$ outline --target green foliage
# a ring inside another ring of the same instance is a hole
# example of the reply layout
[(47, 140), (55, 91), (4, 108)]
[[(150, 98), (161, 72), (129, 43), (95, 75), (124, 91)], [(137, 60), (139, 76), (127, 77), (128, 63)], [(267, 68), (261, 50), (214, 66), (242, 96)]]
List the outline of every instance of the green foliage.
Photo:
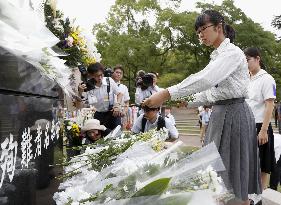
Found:
[(275, 16), (272, 22), (272, 24), (275, 28), (280, 29), (281, 29), (281, 15), (277, 16)]
[[(69, 165), (74, 164), (81, 161), (81, 157), (87, 156), (87, 160), (82, 160), (85, 163), (78, 167), (58, 177), (58, 179), (65, 179), (70, 178), (80, 173), (81, 173), (80, 169), (87, 166), (91, 165), (91, 169), (100, 172), (103, 168), (111, 165), (121, 153), (123, 153), (128, 149), (135, 143), (139, 141), (143, 141), (144, 142), (150, 140), (153, 136), (156, 130), (150, 130), (150, 131), (143, 133), (136, 134), (134, 138), (131, 137), (131, 133), (126, 133), (122, 138), (125, 139), (122, 143), (118, 144), (111, 138), (102, 138), (96, 141), (95, 143), (87, 145), (78, 146), (76, 150), (86, 149), (87, 147), (94, 148), (102, 146), (106, 146), (106, 148), (97, 153), (85, 155), (86, 154), (75, 156), (71, 161), (63, 163), (57, 165), (61, 165), (65, 166)], [(110, 175), (107, 176), (110, 177)]]
[(133, 197), (148, 196), (157, 195), (161, 195), (168, 187), (169, 183), (171, 179), (172, 178), (162, 178), (157, 180), (156, 180), (150, 183), (138, 191), (133, 195)]
[[(98, 43), (97, 46), (103, 57), (103, 63), (109, 65), (122, 64), (125, 69), (124, 83), (130, 86), (131, 99), (134, 93), (133, 84), (136, 72), (141, 69), (148, 71), (155, 71), (160, 74), (159, 85), (165, 87), (178, 83), (191, 74), (199, 71), (205, 67), (209, 61), (210, 55), (213, 49), (200, 45), (196, 34), (194, 30), (194, 23), (198, 13), (193, 11), (185, 11), (181, 12), (176, 8), (180, 1), (172, 1), (176, 6), (162, 9), (158, 1), (154, 0), (131, 1), (127, 0), (117, 0), (115, 4), (110, 10), (106, 23), (95, 25), (93, 31), (97, 38)], [(263, 29), (260, 24), (256, 23), (244, 13), (241, 9), (236, 7), (233, 0), (224, 0), (221, 5), (198, 2), (196, 7), (200, 10), (213, 9), (220, 11), (225, 17), (226, 22), (232, 26), (236, 31), (236, 40), (233, 42), (243, 50), (247, 47), (254, 46), (259, 47), (262, 52), (262, 57), (269, 73), (273, 75), (278, 85), (281, 81), (281, 75), (280, 70), (281, 62), (281, 47), (275, 36), (270, 32)], [(280, 29), (280, 15), (273, 20), (273, 25)], [(281, 98), (281, 90), (277, 88), (277, 97)], [(154, 15), (154, 19), (150, 17)]]
[(95, 200), (107, 191), (112, 188), (112, 184), (108, 184), (110, 185), (106, 185), (106, 187), (100, 192), (98, 192), (94, 195), (93, 195), (88, 198), (82, 200), (81, 199), (79, 203), (83, 203), (82, 204), (95, 201)]
[[(184, 79), (184, 75), (179, 73), (173, 72), (169, 73), (164, 73), (158, 81), (159, 86), (162, 87), (168, 87), (174, 85), (175, 82), (179, 82), (183, 80)], [(176, 71), (176, 69), (172, 69), (175, 71)]]

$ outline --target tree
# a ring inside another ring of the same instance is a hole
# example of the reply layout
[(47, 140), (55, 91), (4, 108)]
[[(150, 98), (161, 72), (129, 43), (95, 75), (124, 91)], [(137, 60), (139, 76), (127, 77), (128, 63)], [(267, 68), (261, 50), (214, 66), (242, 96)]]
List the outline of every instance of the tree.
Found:
[(281, 15), (277, 16), (275, 16), (271, 24), (273, 24), (271, 25), (278, 29), (281, 29)]
[[(98, 41), (97, 48), (101, 52), (103, 59), (102, 64), (109, 65), (122, 64), (125, 68), (125, 73), (124, 78), (129, 81), (130, 84), (134, 81), (136, 72), (141, 69), (143, 70), (160, 72), (165, 69), (168, 54), (173, 47), (173, 40), (171, 32), (161, 24), (148, 21), (148, 16), (154, 14), (158, 17), (158, 13), (162, 11), (157, 0), (138, 0), (140, 1), (132, 0), (117, 0), (115, 4), (110, 10), (106, 24), (99, 24), (94, 26), (93, 31)], [(130, 85), (129, 90), (133, 91)]]
[[(98, 43), (97, 48), (101, 52), (103, 59), (103, 63), (107, 65), (123, 64), (125, 68), (125, 79), (131, 82), (134, 80), (137, 70), (155, 71), (160, 73), (159, 85), (163, 87), (167, 87), (179, 82), (189, 75), (203, 69), (209, 61), (209, 56), (213, 49), (200, 45), (194, 27), (194, 22), (199, 13), (192, 11), (186, 11), (182, 12), (178, 11), (177, 6), (181, 1), (171, 1), (176, 6), (163, 9), (157, 0), (117, 0), (115, 4), (111, 9), (106, 23), (95, 25), (93, 31), (97, 38)], [(269, 73), (275, 72), (274, 77), (281, 80), (279, 70), (280, 64), (280, 44), (276, 42), (274, 34), (265, 30), (251, 19), (240, 9), (234, 6), (233, 0), (224, 0), (221, 5), (217, 5), (205, 3), (197, 3), (198, 10), (215, 9), (222, 13), (225, 17), (225, 21), (232, 26), (236, 31), (236, 39), (234, 43), (242, 49), (251, 46), (256, 46), (260, 48), (262, 52), (265, 64), (267, 65)], [(130, 86), (130, 91), (133, 91), (132, 86)], [(150, 18), (153, 14), (154, 18)]]

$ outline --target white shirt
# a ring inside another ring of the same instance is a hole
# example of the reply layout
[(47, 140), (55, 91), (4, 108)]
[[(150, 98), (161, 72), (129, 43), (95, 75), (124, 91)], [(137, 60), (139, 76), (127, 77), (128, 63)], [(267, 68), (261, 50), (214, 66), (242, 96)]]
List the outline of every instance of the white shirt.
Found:
[[(178, 138), (178, 131), (175, 126), (171, 123), (171, 121), (165, 118), (165, 127), (168, 131), (169, 137), (174, 138), (174, 139)], [(142, 121), (144, 114), (141, 114), (137, 119), (134, 124), (132, 128), (132, 132), (135, 133), (140, 133), (142, 130)], [(153, 123), (151, 123), (148, 119), (146, 122), (144, 132), (146, 132), (152, 129), (157, 128), (157, 124), (159, 115), (158, 114), (156, 121)]]
[(264, 70), (262, 68), (257, 74), (251, 77), (250, 83), (248, 87), (248, 91), (249, 99), (246, 99), (247, 103), (248, 103), (252, 110), (255, 118), (255, 122), (258, 123), (262, 123), (264, 118), (265, 106), (265, 100), (270, 99), (275, 99), (276, 97), (276, 84), (274, 78)]
[(119, 89), (117, 85), (112, 78), (108, 78), (110, 83), (110, 90), (109, 95), (108, 97), (107, 86), (108, 86), (107, 83), (106, 77), (104, 77), (102, 81), (102, 85), (100, 87), (96, 86), (94, 87), (96, 88), (87, 92), (86, 93), (86, 99), (87, 99), (89, 104), (94, 106), (98, 112), (104, 112), (108, 111), (109, 105), (114, 105), (114, 94), (117, 95), (120, 93)]
[(198, 109), (199, 114), (200, 113), (204, 110), (203, 106), (199, 106)]
[(210, 109), (208, 112), (204, 110), (199, 114), (202, 116), (202, 124), (204, 125), (208, 125), (210, 119), (211, 113)]
[(136, 88), (135, 97), (135, 103), (138, 105), (140, 105), (144, 99), (148, 98), (149, 97), (153, 94), (161, 90), (157, 85), (155, 86), (149, 86), (147, 89), (143, 90), (139, 87)]
[[(123, 84), (119, 83), (117, 83), (117, 85), (119, 89), (119, 91), (123, 94), (121, 102), (122, 107), (125, 103), (125, 102), (130, 100), (130, 98), (127, 86)], [(115, 99), (116, 101), (117, 99), (117, 95)]]
[(166, 115), (165, 114), (166, 119), (171, 120), (169, 121), (173, 124), (171, 125), (176, 125), (174, 116), (170, 113)]
[(194, 102), (197, 102), (197, 104), (206, 104), (209, 102), (214, 102), (220, 100), (230, 99), (235, 98), (247, 97), (247, 88), (249, 81), (249, 75), (247, 63), (246, 58), (242, 50), (238, 47), (231, 43), (227, 37), (220, 45), (218, 48), (213, 51), (211, 55), (211, 59), (209, 63), (204, 69), (197, 73), (191, 75), (184, 80), (180, 83), (176, 85), (169, 87), (168, 90), (170, 94), (172, 99), (176, 99), (181, 97), (190, 95), (196, 93)]

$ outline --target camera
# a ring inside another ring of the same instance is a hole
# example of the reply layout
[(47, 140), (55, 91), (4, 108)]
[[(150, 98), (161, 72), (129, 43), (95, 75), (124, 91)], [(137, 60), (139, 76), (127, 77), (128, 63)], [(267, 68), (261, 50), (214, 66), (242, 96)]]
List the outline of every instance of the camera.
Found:
[(104, 71), (104, 76), (107, 77), (111, 77), (113, 73), (113, 72), (112, 68), (106, 68)]
[(147, 74), (142, 75), (138, 77), (137, 76), (136, 82), (136, 86), (139, 86), (142, 90), (146, 90), (148, 87), (153, 85), (153, 81), (154, 75), (149, 73)]
[(83, 91), (87, 92), (94, 89), (95, 87), (96, 82), (94, 78), (93, 80), (93, 78), (88, 80), (88, 74), (87, 70), (83, 65), (79, 65), (78, 68), (81, 74), (82, 79), (83, 83), (81, 84), (85, 84), (87, 88)]

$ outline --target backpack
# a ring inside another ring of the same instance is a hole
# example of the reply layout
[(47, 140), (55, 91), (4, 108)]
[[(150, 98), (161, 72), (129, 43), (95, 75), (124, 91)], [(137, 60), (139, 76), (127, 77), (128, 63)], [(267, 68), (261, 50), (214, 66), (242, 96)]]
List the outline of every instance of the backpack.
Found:
[[(165, 120), (161, 115), (159, 115), (157, 125), (157, 130), (158, 132), (161, 128), (166, 127)], [(144, 116), (142, 119), (142, 125), (141, 132), (144, 132), (145, 128), (145, 127), (147, 120)]]

